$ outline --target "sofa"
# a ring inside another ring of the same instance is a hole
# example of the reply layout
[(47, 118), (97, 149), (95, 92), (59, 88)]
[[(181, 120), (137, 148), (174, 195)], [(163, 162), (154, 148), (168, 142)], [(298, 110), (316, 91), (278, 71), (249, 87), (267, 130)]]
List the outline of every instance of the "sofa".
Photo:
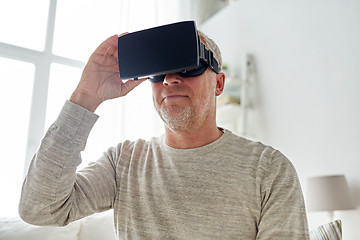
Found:
[(106, 211), (106, 212), (94, 214), (90, 216), (71, 223), (65, 227), (47, 226), (41, 227), (28, 224), (17, 217), (11, 218), (0, 218), (0, 240), (72, 240), (116, 240), (113, 224), (113, 211)]
[[(116, 240), (113, 224), (113, 211), (107, 211), (102, 213), (98, 213), (72, 223), (64, 227), (58, 227), (52, 226), (40, 227), (31, 225), (24, 222), (19, 218), (0, 218), (0, 240), (80, 240)], [(342, 227), (340, 219), (332, 222), (322, 225), (310, 231), (310, 240), (342, 240)]]

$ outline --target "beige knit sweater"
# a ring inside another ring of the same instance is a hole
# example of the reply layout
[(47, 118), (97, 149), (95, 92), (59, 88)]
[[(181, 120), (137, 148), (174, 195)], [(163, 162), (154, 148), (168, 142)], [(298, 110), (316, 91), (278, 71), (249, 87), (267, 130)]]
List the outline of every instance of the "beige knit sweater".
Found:
[(81, 162), (81, 152), (85, 147), (87, 138), (98, 116), (72, 103), (67, 101), (57, 120), (50, 128), (43, 139), (39, 150), (33, 159), (23, 186), (19, 210), (21, 217), (27, 222), (38, 225), (56, 224), (61, 226), (94, 213), (114, 208), (114, 224), (119, 239), (284, 239), (308, 239), (307, 222), (302, 192), (295, 169), (288, 159), (278, 151), (268, 146), (241, 138), (226, 130), (221, 138), (210, 144), (199, 148), (182, 150), (169, 147), (164, 143), (164, 137), (154, 138), (149, 141), (124, 142), (108, 150), (95, 162), (76, 173), (76, 168)]

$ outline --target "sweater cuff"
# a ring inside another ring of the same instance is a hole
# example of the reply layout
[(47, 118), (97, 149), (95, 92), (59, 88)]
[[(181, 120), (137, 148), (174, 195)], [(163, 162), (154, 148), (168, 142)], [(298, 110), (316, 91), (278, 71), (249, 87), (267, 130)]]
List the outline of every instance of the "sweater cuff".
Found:
[(72, 143), (77, 145), (78, 144), (82, 146), (81, 148), (84, 149), (86, 141), (89, 135), (91, 130), (99, 117), (99, 116), (92, 112), (91, 112), (84, 108), (72, 102), (67, 100), (64, 105), (57, 120), (55, 122), (51, 127), (53, 131), (55, 130), (58, 134), (62, 135), (63, 139), (71, 140)]

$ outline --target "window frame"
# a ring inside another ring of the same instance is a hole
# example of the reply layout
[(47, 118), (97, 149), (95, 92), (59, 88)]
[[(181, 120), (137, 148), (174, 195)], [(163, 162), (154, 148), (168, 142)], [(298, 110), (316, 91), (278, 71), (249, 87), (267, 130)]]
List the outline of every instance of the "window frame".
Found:
[(23, 178), (26, 175), (28, 166), (31, 160), (32, 155), (35, 153), (44, 134), (45, 129), (46, 109), (48, 94), (48, 90), (51, 64), (56, 63), (78, 68), (82, 69), (86, 63), (81, 61), (56, 55), (52, 52), (54, 36), (57, 1), (58, 0), (50, 0), (49, 6), (45, 40), (45, 46), (43, 51), (38, 51), (6, 43), (0, 42), (0, 56), (6, 58), (17, 60), (34, 64), (35, 68), (34, 81), (32, 92), (31, 107), (30, 111), (28, 132), (27, 137), (27, 142), (24, 163)]

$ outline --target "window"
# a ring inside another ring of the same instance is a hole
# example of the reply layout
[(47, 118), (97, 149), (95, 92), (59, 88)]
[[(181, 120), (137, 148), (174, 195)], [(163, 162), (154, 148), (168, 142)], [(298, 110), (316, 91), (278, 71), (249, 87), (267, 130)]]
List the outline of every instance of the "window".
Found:
[(27, 139), (27, 134), (29, 125), (32, 91), (34, 75), (34, 65), (29, 63), (0, 57), (0, 79), (2, 79), (1, 87), (0, 102), (1, 115), (0, 122), (0, 133), (1, 131), (0, 145), (2, 150), (2, 167), (0, 167), (0, 188), (3, 193), (6, 192), (1, 199), (0, 210), (1, 214), (11, 215), (12, 213), (17, 211), (17, 205), (20, 194), (20, 189), (23, 171), (24, 161), (26, 151)]
[(35, 5), (34, 1), (15, 0), (9, 1), (0, 1), (0, 26), (1, 31), (0, 38), (0, 42), (40, 51), (44, 50), (45, 44), (45, 39), (49, 4), (49, 0), (37, 0)]
[(121, 17), (120, 13), (121, 1), (111, 0), (92, 1), (86, 0), (62, 0), (57, 2), (54, 38), (53, 53), (57, 55), (86, 62), (90, 55), (102, 41), (121, 30), (120, 27)]
[(79, 80), (81, 76), (82, 70), (81, 68), (74, 67), (56, 63), (52, 63), (50, 67), (50, 74), (48, 90), (48, 94), (46, 108), (45, 129), (48, 129), (51, 124), (55, 121), (63, 105), (67, 99), (71, 96), (72, 92), (76, 87)]
[[(1, 199), (0, 210), (0, 216), (18, 216), (17, 207), (24, 173), (46, 130), (56, 118), (63, 104), (70, 96), (80, 78), (82, 70), (89, 56), (102, 41), (113, 34), (136, 30), (166, 23), (165, 13), (159, 17), (158, 9), (162, 9), (158, 5), (166, 2), (168, 7), (168, 22), (178, 20), (171, 13), (171, 7), (167, 1), (159, 0), (114, 0), (94, 1), (80, 0), (76, 1), (68, 0), (39, 0), (35, 2), (24, 0), (0, 1), (0, 76), (2, 80), (1, 108), (2, 114), (0, 126), (1, 133), (0, 137), (2, 153), (2, 166), (0, 170), (0, 185), (7, 197)], [(108, 101), (99, 107), (96, 113), (101, 116), (90, 134), (87, 147), (82, 155), (84, 160), (83, 165), (90, 161), (96, 160), (108, 147), (113, 146), (125, 139), (148, 138), (159, 135), (163, 132), (163, 126), (154, 109), (151, 96), (151, 88), (149, 82), (144, 82), (125, 98)]]

